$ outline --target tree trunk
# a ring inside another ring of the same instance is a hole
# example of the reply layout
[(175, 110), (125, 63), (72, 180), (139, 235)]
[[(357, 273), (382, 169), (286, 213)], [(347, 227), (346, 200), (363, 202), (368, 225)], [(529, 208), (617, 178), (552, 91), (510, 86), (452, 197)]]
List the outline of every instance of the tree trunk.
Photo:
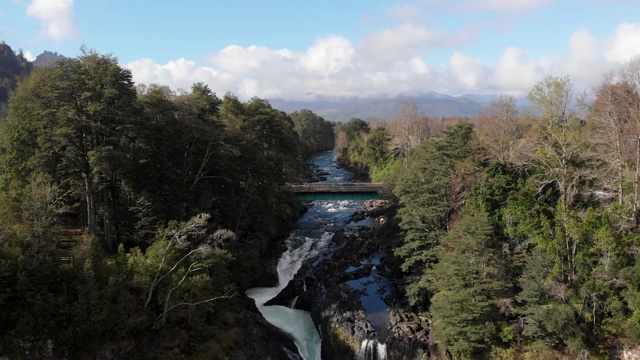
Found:
[(103, 207), (104, 205), (103, 214), (103, 238), (109, 252), (114, 252), (114, 245), (112, 227), (112, 220), (111, 222), (112, 214), (112, 208), (111, 204), (109, 190), (105, 196)]
[(87, 216), (87, 220), (88, 232), (91, 236), (96, 234), (96, 226), (95, 222), (96, 218), (95, 203), (95, 198), (93, 190), (93, 180), (90, 173), (85, 173), (85, 184), (86, 198)]
[(634, 192), (634, 197), (632, 207), (635, 221), (637, 224), (638, 214), (638, 205), (639, 189), (638, 184), (639, 186), (640, 172), (640, 135), (636, 139), (636, 155), (635, 174), (633, 182)]

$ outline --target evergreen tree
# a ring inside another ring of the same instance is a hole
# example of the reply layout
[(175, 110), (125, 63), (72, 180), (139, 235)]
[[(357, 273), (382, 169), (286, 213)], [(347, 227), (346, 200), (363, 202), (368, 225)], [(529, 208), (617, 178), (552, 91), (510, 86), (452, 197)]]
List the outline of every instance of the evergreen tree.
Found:
[(461, 175), (466, 169), (465, 161), (472, 153), (470, 141), (473, 127), (467, 123), (461, 123), (445, 130), (443, 137), (430, 140), (408, 157), (407, 165), (398, 176), (393, 192), (399, 201), (400, 207), (398, 214), (400, 218), (400, 226), (404, 232), (404, 241), (394, 252), (403, 259), (402, 269), (409, 274), (410, 281), (406, 289), (411, 304), (426, 303), (425, 292), (428, 288), (428, 280), (425, 276), (425, 270), (437, 260), (433, 250), (439, 239), (447, 230), (450, 216), (454, 207), (454, 196), (451, 192), (451, 184), (456, 176)]
[(487, 214), (478, 210), (469, 209), (464, 211), (460, 220), (447, 234), (440, 239), (440, 244), (436, 250), (438, 261), (428, 273), (436, 292), (432, 297), (430, 310), (433, 320), (433, 329), (431, 335), (443, 348), (455, 354), (456, 358), (471, 357), (483, 352), (496, 334), (495, 320), (497, 311), (495, 301), (502, 286), (498, 280), (499, 274), (495, 266), (497, 255), (495, 240), (491, 236), (492, 231)]

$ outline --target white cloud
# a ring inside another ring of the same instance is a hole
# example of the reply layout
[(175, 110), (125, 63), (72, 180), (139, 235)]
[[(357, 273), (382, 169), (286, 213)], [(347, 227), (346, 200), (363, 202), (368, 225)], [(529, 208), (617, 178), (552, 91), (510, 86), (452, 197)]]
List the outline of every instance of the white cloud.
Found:
[(408, 57), (420, 55), (424, 52), (424, 46), (430, 43), (434, 43), (446, 39), (446, 34), (439, 30), (430, 29), (423, 25), (404, 24), (395, 28), (381, 31), (368, 36), (361, 42), (360, 47), (363, 52), (372, 57), (380, 61), (385, 62), (396, 61)]
[(568, 46), (569, 50), (566, 54), (555, 59), (549, 64), (548, 73), (559, 75), (568, 75), (578, 88), (585, 89), (602, 80), (603, 75), (618, 68), (634, 57), (640, 55), (640, 49), (637, 44), (640, 44), (640, 24), (628, 23), (622, 23), (617, 27), (612, 36), (605, 38), (598, 38), (592, 35), (586, 27), (581, 28), (574, 32), (570, 38)]
[(595, 57), (598, 46), (598, 39), (591, 35), (586, 27), (582, 27), (582, 28), (573, 33), (570, 39), (569, 44), (569, 48), (572, 54), (576, 57), (582, 59), (589, 59)]
[(375, 60), (379, 64), (386, 64), (417, 56), (423, 56), (433, 49), (451, 49), (466, 44), (475, 42), (476, 32), (471, 27), (453, 31), (446, 31), (442, 29), (436, 29), (430, 28), (422, 24), (405, 23), (396, 27), (373, 33), (367, 36), (358, 44), (358, 48), (363, 55)]
[(36, 58), (36, 57), (32, 55), (32, 53), (28, 51), (24, 51), (23, 55), (25, 59), (31, 62), (33, 62)]
[(154, 60), (146, 58), (127, 63), (126, 68), (131, 70), (133, 79), (136, 83), (143, 84), (153, 84), (166, 85), (176, 89), (189, 89), (191, 85), (197, 82), (203, 82), (209, 84), (212, 91), (219, 93), (223, 93), (234, 88), (238, 82), (237, 78), (232, 74), (219, 71), (212, 68), (199, 66), (193, 61), (187, 60), (183, 58), (171, 61), (164, 65), (157, 64)]
[(412, 71), (418, 74), (426, 74), (430, 72), (430, 68), (428, 64), (422, 59), (419, 57), (414, 57), (409, 61)]
[(465, 91), (479, 91), (481, 86), (486, 85), (486, 76), (489, 71), (481, 60), (455, 51), (450, 60), (451, 72), (459, 84), (463, 87)]
[(57, 41), (72, 37), (76, 34), (76, 30), (74, 9), (74, 0), (33, 0), (27, 9), (27, 16), (34, 17), (43, 21), (43, 32), (45, 36)]
[(291, 57), (291, 52), (285, 49), (278, 51), (274, 51), (268, 48), (260, 46), (251, 46), (246, 48), (236, 45), (226, 46), (221, 52), (210, 57), (210, 61), (215, 65), (227, 71), (235, 73), (244, 74), (248, 73), (253, 70), (262, 67), (265, 63), (277, 61), (281, 61), (287, 58)]
[[(567, 51), (563, 54), (540, 57), (526, 49), (515, 47), (506, 47), (492, 65), (474, 55), (458, 50), (453, 53), (446, 64), (429, 64), (419, 48), (421, 44), (436, 41), (445, 35), (422, 26), (408, 25), (371, 35), (355, 48), (344, 36), (329, 36), (319, 39), (304, 51), (296, 52), (286, 49), (276, 50), (259, 46), (242, 47), (235, 45), (229, 46), (210, 56), (210, 67), (182, 58), (160, 65), (149, 59), (136, 60), (126, 66), (132, 70), (134, 81), (144, 83), (157, 83), (187, 90), (194, 82), (205, 82), (218, 94), (230, 91), (244, 100), (256, 96), (264, 98), (282, 98), (300, 100), (352, 96), (364, 97), (410, 95), (433, 91), (453, 95), (467, 93), (524, 95), (546, 75), (569, 76), (578, 87), (586, 88), (599, 80), (605, 72), (614, 68), (640, 52), (640, 48), (632, 46), (640, 43), (640, 24), (625, 23), (620, 25), (610, 37), (595, 37), (585, 28), (577, 29), (567, 43)], [(397, 35), (396, 44), (391, 40)]]
[(503, 89), (504, 92), (514, 95), (521, 95), (525, 94), (538, 82), (545, 76), (545, 69), (534, 59), (529, 58), (527, 61), (528, 54), (527, 50), (512, 47), (508, 47), (504, 51), (493, 70), (493, 75), (490, 80), (490, 84), (499, 89)]
[(609, 39), (607, 39), (605, 47), (605, 56), (606, 60), (616, 63), (621, 64), (640, 54), (640, 23), (623, 23), (618, 26), (613, 37)]
[(355, 54), (355, 50), (351, 44), (346, 38), (338, 36), (333, 36), (316, 41), (315, 45), (309, 48), (305, 56), (301, 59), (306, 69), (320, 74), (327, 75), (336, 73), (346, 67), (350, 65)]
[(568, 45), (569, 49), (568, 53), (554, 61), (549, 69), (551, 73), (562, 75), (567, 75), (571, 78), (573, 83), (583, 88), (585, 88), (600, 80), (603, 74), (614, 67), (613, 63), (606, 60), (603, 56), (602, 51), (605, 41), (597, 38), (590, 34), (587, 28), (583, 27), (574, 32), (570, 38)]

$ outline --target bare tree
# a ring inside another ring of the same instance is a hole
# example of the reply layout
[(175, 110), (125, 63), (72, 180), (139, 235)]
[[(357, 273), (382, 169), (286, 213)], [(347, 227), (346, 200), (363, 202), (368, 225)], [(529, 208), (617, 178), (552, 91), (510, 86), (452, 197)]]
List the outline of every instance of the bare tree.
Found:
[(532, 142), (529, 148), (529, 153), (531, 164), (539, 169), (541, 173), (537, 175), (541, 190), (552, 183), (559, 190), (560, 198), (556, 208), (556, 220), (559, 227), (556, 234), (557, 240), (550, 241), (550, 245), (557, 253), (563, 274), (570, 283), (576, 279), (575, 275), (577, 254), (581, 240), (572, 229), (576, 226), (571, 210), (571, 206), (581, 183), (592, 175), (590, 168), (583, 165), (589, 156), (582, 134), (584, 130), (584, 123), (578, 114), (571, 81), (567, 77), (561, 78), (549, 76), (535, 86), (530, 92), (528, 97), (531, 102), (533, 113), (531, 135)]
[(402, 156), (406, 155), (411, 149), (417, 147), (429, 138), (430, 134), (428, 119), (420, 116), (417, 106), (413, 100), (403, 100), (398, 102), (395, 117), (387, 123), (387, 128), (392, 138), (391, 145), (397, 155)]
[(628, 204), (633, 214), (633, 221), (637, 223), (639, 214), (640, 188), (640, 57), (636, 57), (616, 72), (608, 74), (595, 90), (595, 98), (589, 109), (589, 114), (596, 127), (596, 132), (592, 138), (599, 151), (600, 158), (605, 162), (604, 185), (616, 188), (618, 203), (621, 205)]
[(532, 164), (542, 170), (541, 187), (550, 183), (555, 183), (558, 188), (563, 206), (570, 206), (576, 193), (579, 184), (587, 175), (588, 169), (579, 166), (579, 162), (584, 158), (586, 146), (582, 136), (584, 125), (578, 114), (572, 84), (569, 78), (560, 78), (548, 76), (531, 90), (528, 97), (532, 105), (533, 115), (532, 121), (533, 125), (530, 131), (531, 141), (528, 151)]
[(496, 161), (501, 162), (511, 162), (513, 153), (518, 140), (522, 138), (523, 131), (515, 99), (511, 96), (503, 95), (491, 102), (488, 107), (484, 108), (479, 111), (478, 118), (479, 125), (477, 128), (478, 139)]
[[(616, 83), (613, 74), (608, 74), (596, 90), (596, 97), (590, 108), (590, 118), (594, 123), (596, 130), (591, 138), (601, 154), (601, 159), (607, 164), (603, 178), (607, 187), (611, 185), (617, 187), (618, 203), (622, 205), (625, 198), (625, 182), (627, 181), (630, 164), (626, 161), (626, 154), (633, 153), (634, 139), (629, 137), (629, 125), (625, 102), (625, 84)], [(613, 173), (612, 179), (606, 173)]]
[(635, 162), (634, 167), (635, 173), (633, 177), (633, 201), (632, 206), (635, 217), (638, 218), (638, 203), (640, 199), (640, 190), (639, 186), (640, 180), (640, 56), (633, 59), (622, 68), (619, 73), (622, 83), (626, 86), (626, 91), (622, 93), (625, 97), (624, 101), (627, 105), (626, 113), (629, 123), (635, 124), (633, 129), (635, 152)]

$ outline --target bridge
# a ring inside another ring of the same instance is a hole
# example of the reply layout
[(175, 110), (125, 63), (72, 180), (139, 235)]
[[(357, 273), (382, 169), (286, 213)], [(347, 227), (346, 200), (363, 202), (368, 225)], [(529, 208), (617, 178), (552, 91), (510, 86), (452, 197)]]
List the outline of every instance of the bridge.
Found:
[(384, 184), (380, 183), (306, 183), (304, 184), (288, 185), (289, 189), (294, 192), (298, 200), (359, 200), (380, 199), (380, 193), (384, 188)]

